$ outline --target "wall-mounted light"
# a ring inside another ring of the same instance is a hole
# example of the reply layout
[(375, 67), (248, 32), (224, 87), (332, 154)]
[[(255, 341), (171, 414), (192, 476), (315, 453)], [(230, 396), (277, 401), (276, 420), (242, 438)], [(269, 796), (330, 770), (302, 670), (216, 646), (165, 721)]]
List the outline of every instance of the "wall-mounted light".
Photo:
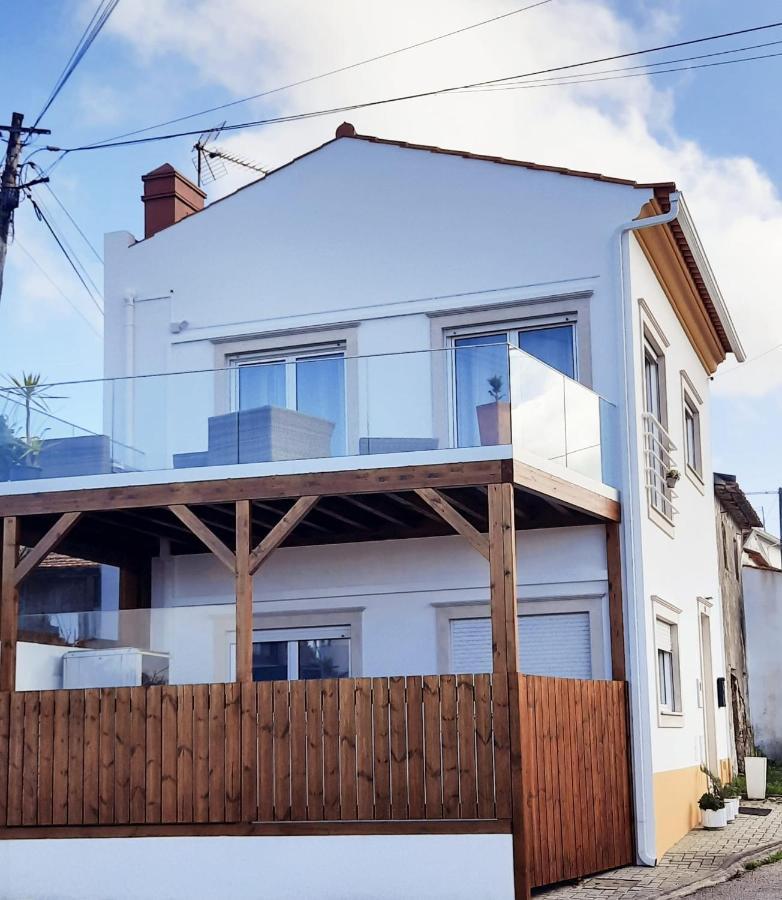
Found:
[(187, 329), (189, 322), (186, 320), (182, 320), (182, 321), (170, 323), (169, 328), (171, 334), (178, 334)]

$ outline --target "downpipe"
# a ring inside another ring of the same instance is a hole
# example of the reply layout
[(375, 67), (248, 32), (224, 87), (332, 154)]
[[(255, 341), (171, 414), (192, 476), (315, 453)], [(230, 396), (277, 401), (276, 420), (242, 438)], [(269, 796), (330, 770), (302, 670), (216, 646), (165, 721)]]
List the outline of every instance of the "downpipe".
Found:
[(629, 279), (629, 232), (668, 224), (679, 216), (680, 192), (671, 192), (670, 197), (670, 210), (664, 214), (623, 223), (617, 230), (619, 257), (619, 293), (622, 309), (621, 347), (623, 363), (624, 416), (621, 424), (624, 437), (624, 451), (622, 463), (623, 506), (628, 505), (630, 514), (623, 516), (626, 568), (626, 588), (628, 624), (632, 745), (638, 858), (643, 865), (653, 866), (657, 864), (654, 815), (651, 712), (652, 708), (646, 659), (645, 603), (640, 522), (643, 511), (638, 463), (639, 449), (636, 430), (638, 417), (633, 366), (635, 343), (633, 332), (633, 307)]

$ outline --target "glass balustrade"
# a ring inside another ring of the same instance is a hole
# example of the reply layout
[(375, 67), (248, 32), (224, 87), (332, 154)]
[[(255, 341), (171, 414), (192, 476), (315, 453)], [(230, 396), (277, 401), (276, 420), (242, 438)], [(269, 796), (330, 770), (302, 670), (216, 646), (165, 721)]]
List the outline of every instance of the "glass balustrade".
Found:
[(356, 468), (391, 464), (405, 453), (409, 462), (433, 462), (503, 455), (496, 448), (539, 459), (598, 481), (615, 484), (611, 452), (616, 440), (613, 407), (594, 392), (519, 349), (505, 344), (479, 344), (439, 350), (349, 357), (335, 351), (282, 359), (249, 359), (227, 368), (113, 379), (38, 385), (27, 391), (0, 381), (0, 493), (45, 486), (39, 482), (55, 479), (79, 479), (57, 482), (62, 489), (141, 481), (135, 473), (178, 470), (179, 477), (225, 478), (227, 466), (252, 466), (253, 474), (275, 471), (274, 463), (354, 457)]

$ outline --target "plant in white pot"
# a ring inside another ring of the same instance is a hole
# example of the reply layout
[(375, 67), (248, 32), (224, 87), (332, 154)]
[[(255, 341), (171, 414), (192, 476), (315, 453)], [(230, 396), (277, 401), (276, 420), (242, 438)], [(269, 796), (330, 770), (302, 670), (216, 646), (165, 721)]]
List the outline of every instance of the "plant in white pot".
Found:
[(767, 758), (759, 755), (745, 756), (745, 762), (746, 788), (747, 798), (753, 800), (764, 800), (766, 796), (767, 774)]
[(504, 386), (504, 378), (500, 375), (496, 374), (486, 380), (489, 387), (488, 392), (491, 398), (491, 402), (479, 405), (476, 408), (481, 444), (485, 446), (505, 445), (511, 443), (511, 418), (510, 403), (503, 399), (505, 395)]
[(699, 805), (701, 812), (702, 820), (702, 824), (705, 829), (714, 830), (725, 828), (727, 824), (727, 815), (724, 801), (718, 796), (710, 791), (706, 791), (699, 799)]
[(722, 795), (725, 805), (728, 824), (735, 820), (739, 812), (740, 798), (740, 792), (735, 780), (723, 786), (722, 791)]

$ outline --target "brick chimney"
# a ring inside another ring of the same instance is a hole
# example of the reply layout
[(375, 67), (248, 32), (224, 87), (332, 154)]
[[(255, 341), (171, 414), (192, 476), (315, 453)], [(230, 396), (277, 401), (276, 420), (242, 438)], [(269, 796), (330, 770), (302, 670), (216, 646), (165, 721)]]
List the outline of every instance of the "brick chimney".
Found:
[(203, 209), (206, 194), (169, 164), (165, 164), (142, 176), (144, 191), (142, 198), (145, 216), (145, 239), (150, 237), (190, 215)]

